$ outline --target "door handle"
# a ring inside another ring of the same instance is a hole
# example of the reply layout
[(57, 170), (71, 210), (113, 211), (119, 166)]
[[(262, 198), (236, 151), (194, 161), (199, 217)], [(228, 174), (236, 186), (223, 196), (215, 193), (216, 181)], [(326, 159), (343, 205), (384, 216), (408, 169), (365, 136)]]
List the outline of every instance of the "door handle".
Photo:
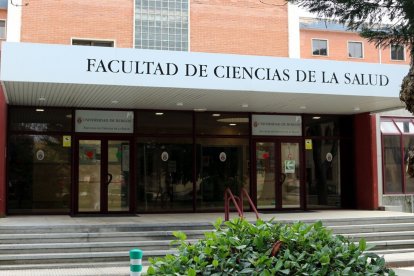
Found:
[(107, 175), (108, 177), (107, 184), (108, 186), (111, 182), (113, 178), (112, 174), (108, 173)]
[(280, 185), (282, 185), (286, 179), (286, 174), (285, 173), (281, 173), (280, 176), (280, 180), (279, 178), (280, 182)]

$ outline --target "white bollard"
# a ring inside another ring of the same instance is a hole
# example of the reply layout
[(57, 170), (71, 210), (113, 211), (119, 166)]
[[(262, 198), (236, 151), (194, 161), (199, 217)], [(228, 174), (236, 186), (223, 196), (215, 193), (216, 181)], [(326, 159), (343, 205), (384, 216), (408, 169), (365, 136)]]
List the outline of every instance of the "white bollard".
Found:
[(142, 268), (142, 261), (143, 251), (139, 249), (134, 249), (130, 250), (130, 276), (141, 276)]

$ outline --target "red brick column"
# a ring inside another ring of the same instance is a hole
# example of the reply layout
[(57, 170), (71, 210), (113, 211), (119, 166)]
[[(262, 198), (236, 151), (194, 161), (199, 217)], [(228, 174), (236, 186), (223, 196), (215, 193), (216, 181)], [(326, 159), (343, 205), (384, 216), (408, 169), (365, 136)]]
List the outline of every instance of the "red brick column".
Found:
[(6, 149), (7, 127), (7, 105), (3, 91), (2, 87), (0, 85), (0, 217), (5, 216), (6, 212)]
[(377, 152), (376, 129), (376, 117), (367, 113), (356, 115), (354, 120), (355, 132), (354, 140), (355, 150), (355, 157), (354, 164), (355, 168), (356, 194), (356, 204), (358, 209), (366, 209), (373, 210), (378, 208), (378, 183)]

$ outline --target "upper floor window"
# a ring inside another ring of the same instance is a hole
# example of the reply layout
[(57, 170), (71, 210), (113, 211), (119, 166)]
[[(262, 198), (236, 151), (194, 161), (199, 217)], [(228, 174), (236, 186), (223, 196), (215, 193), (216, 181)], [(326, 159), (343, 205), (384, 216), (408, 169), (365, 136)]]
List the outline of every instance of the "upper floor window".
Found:
[(391, 60), (400, 61), (404, 61), (405, 59), (405, 47), (402, 45), (392, 45), (391, 48)]
[(188, 4), (189, 0), (143, 0), (139, 1), (135, 1), (135, 48), (177, 51), (188, 51), (188, 37), (189, 33), (188, 26), (188, 12), (189, 14)]
[(328, 42), (327, 40), (317, 39), (312, 39), (312, 51), (313, 55), (322, 56), (327, 56), (328, 54)]
[(363, 46), (362, 42), (348, 42), (348, 56), (351, 58), (363, 58)]
[(109, 47), (114, 47), (114, 41), (107, 40), (109, 41), (103, 40), (96, 40), (78, 39), (72, 39), (72, 45), (88, 46), (92, 46)]
[(0, 39), (6, 39), (6, 21), (4, 20), (0, 20)]

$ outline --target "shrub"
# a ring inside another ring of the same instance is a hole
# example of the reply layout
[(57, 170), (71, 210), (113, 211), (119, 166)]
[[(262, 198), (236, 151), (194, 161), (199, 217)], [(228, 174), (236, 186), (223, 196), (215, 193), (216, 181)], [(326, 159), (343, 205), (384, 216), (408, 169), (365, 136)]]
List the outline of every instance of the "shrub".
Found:
[(214, 224), (216, 231), (205, 233), (205, 238), (193, 244), (186, 242), (186, 235), (180, 231), (173, 234), (179, 239), (174, 242), (179, 244), (177, 255), (168, 255), (162, 258), (149, 259), (151, 264), (147, 272), (150, 275), (258, 275), (262, 276), (275, 275), (382, 275), (396, 275), (393, 271), (385, 267), (384, 259), (372, 253), (363, 253), (367, 249), (366, 243), (363, 239), (356, 243), (352, 242), (342, 236), (334, 235), (319, 222), (308, 225), (300, 222), (289, 225), (284, 225), (258, 220), (256, 224), (252, 224), (242, 219), (236, 219), (223, 223), (220, 219)]

